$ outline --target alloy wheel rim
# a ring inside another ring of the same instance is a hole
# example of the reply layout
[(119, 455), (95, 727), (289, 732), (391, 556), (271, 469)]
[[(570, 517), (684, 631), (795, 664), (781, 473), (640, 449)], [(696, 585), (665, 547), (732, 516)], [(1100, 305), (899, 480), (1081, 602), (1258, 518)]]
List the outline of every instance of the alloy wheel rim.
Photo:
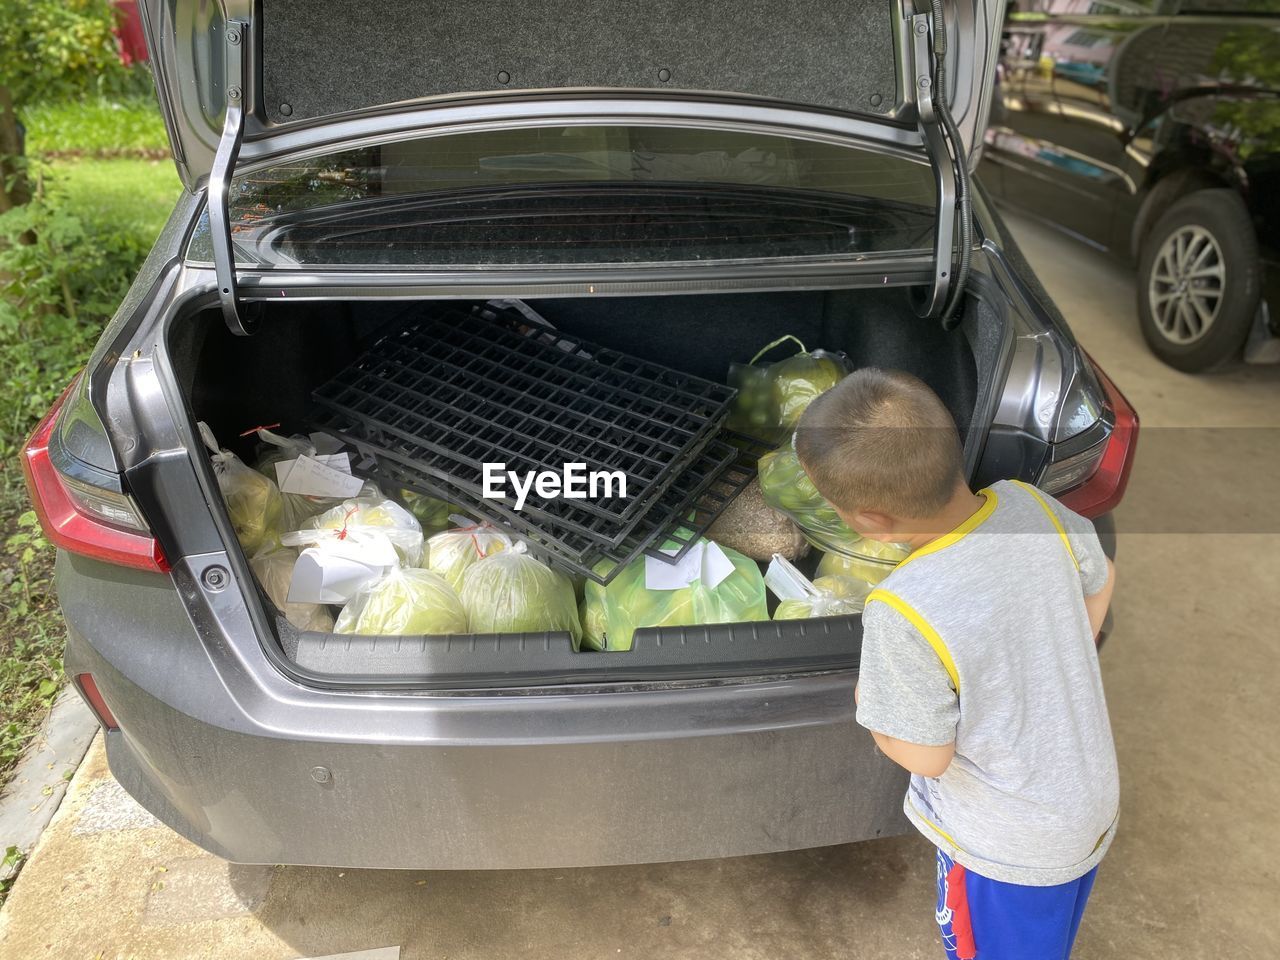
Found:
[(1225, 291), (1225, 264), (1219, 244), (1209, 231), (1198, 225), (1187, 225), (1171, 233), (1156, 254), (1149, 281), (1149, 308), (1156, 327), (1168, 341), (1182, 345), (1193, 343), (1204, 337), (1217, 318)]

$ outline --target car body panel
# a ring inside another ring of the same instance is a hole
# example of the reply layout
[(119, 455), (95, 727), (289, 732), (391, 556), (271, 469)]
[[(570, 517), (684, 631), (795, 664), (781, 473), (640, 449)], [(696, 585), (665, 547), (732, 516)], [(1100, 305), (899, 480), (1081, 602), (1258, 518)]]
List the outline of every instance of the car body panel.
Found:
[(235, 657), (194, 626), (168, 577), (122, 570), (64, 553), (57, 568), (58, 588), (68, 624), (67, 673), (90, 673), (121, 727), (106, 734), (109, 763), (121, 784), (159, 819), (216, 854), (237, 862), (450, 869), (603, 865), (753, 854), (873, 838), (906, 830), (901, 808), (906, 778), (853, 723), (855, 670), (717, 684), (605, 685), (523, 692), (404, 696), (301, 689), (245, 644)]
[[(792, 105), (818, 116), (861, 117), (882, 128), (889, 139), (914, 128), (913, 84), (905, 67), (904, 11), (896, 2), (814, 0), (783, 6), (762, 2), (637, 7), (612, 0), (585, 10), (565, 0), (541, 8), (533, 19), (526, 5), (452, 5), (450, 17), (407, 0), (395, 0), (359, 10), (229, 0), (201, 5), (188, 0), (140, 0), (160, 100), (180, 177), (193, 192), (206, 183), (222, 131), (228, 90), (227, 23), (247, 24), (245, 89), (236, 91), (247, 108), (244, 141), (257, 157), (270, 156), (284, 137), (340, 119), (373, 121), (409, 109), (570, 99), (585, 102), (625, 90), (640, 94), (656, 117), (690, 102), (727, 104), (744, 116), (759, 108)], [(1003, 0), (967, 0), (946, 4), (950, 105), (968, 152), (976, 158), (986, 120)], [(723, 55), (704, 56), (708, 32), (713, 29)], [(564, 22), (578, 25), (569, 51), (562, 42)], [(585, 42), (583, 33), (600, 36), (600, 42)]]

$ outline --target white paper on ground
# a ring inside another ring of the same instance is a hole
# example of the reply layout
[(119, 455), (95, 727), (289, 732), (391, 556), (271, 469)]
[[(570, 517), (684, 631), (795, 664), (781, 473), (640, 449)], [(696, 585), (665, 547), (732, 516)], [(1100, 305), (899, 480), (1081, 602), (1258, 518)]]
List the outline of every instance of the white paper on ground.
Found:
[(774, 553), (764, 576), (765, 585), (781, 600), (802, 600), (818, 594), (816, 588), (793, 564), (780, 554)]
[(330, 536), (316, 545), (308, 547), (300, 553), (294, 567), (287, 599), (291, 603), (347, 603), (361, 586), (388, 573), (398, 562), (394, 547), (384, 534), (357, 531), (340, 540), (336, 531), (316, 531)]
[(715, 589), (734, 569), (733, 563), (716, 542), (703, 540), (694, 545), (682, 559), (673, 565), (652, 557), (646, 557), (645, 572), (645, 587), (651, 590), (673, 590), (685, 588), (698, 579), (706, 589)]
[(348, 498), (358, 495), (364, 484), (363, 480), (351, 474), (348, 454), (343, 453), (329, 455), (301, 456), (293, 460), (279, 461), (275, 464), (278, 485), (281, 492), (308, 496), (330, 498)]

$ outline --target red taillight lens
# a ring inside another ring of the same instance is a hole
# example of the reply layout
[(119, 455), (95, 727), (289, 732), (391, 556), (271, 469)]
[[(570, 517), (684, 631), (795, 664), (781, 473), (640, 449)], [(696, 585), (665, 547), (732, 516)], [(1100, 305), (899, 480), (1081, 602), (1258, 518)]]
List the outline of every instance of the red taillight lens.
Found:
[(167, 572), (169, 567), (157, 540), (146, 533), (124, 529), (106, 522), (102, 514), (109, 514), (112, 491), (97, 490), (89, 485), (63, 476), (56, 468), (50, 456), (49, 445), (59, 414), (68, 395), (75, 386), (74, 382), (39, 423), (26, 444), (22, 459), (23, 468), (33, 506), (46, 537), (58, 548), (111, 563), (156, 572)]
[(88, 673), (77, 674), (74, 680), (83, 697), (104, 728), (108, 730), (117, 730), (119, 726), (113, 714), (107, 705), (92, 675)]
[(1139, 420), (1137, 413), (1109, 377), (1094, 363), (1094, 371), (1106, 394), (1107, 403), (1114, 415), (1114, 427), (1096, 470), (1088, 480), (1079, 486), (1060, 495), (1060, 501), (1074, 511), (1090, 518), (1098, 517), (1114, 509), (1123, 497), (1132, 467), (1138, 438)]

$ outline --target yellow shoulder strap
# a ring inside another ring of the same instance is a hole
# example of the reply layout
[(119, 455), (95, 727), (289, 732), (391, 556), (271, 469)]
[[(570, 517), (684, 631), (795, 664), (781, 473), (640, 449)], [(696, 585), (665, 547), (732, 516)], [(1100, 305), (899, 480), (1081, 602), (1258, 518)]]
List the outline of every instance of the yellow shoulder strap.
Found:
[(1064, 527), (1056, 514), (1049, 505), (1042, 494), (1034, 487), (1020, 480), (1014, 480), (1013, 482), (1027, 491), (1039, 504), (1055, 528), (1062, 541), (1067, 552), (1077, 570), (1079, 570), (1079, 564)]
[(921, 634), (937, 655), (957, 694), (959, 694), (960, 683), (956, 666), (948, 649), (935, 629), (916, 610), (895, 594), (878, 587), (867, 596), (866, 604), (877, 601), (885, 603), (905, 617)]

